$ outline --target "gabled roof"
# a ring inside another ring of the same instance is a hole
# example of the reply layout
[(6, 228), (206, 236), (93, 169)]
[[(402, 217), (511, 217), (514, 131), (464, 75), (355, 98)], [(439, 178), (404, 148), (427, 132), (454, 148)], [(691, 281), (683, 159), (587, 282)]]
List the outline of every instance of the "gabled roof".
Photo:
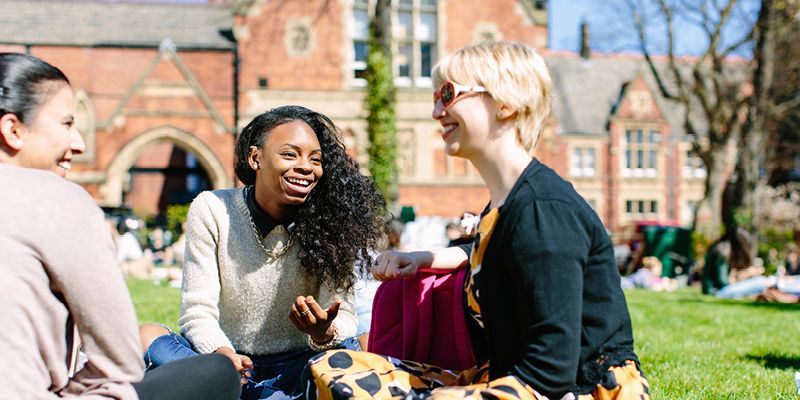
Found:
[(170, 4), (107, 2), (92, 0), (2, 0), (0, 16), (0, 44), (42, 45), (157, 47), (167, 37), (177, 44), (178, 49), (232, 49), (232, 44), (218, 34), (220, 29), (233, 29), (232, 10), (228, 7), (204, 4)]
[(684, 133), (682, 106), (663, 98), (660, 93), (653, 77), (644, 60), (633, 56), (595, 56), (587, 60), (571, 53), (567, 54), (552, 53), (544, 56), (551, 72), (553, 88), (553, 115), (558, 121), (561, 134), (607, 134), (607, 122), (612, 113), (612, 109), (620, 99), (620, 95), (624, 85), (642, 75), (658, 105), (674, 133)]

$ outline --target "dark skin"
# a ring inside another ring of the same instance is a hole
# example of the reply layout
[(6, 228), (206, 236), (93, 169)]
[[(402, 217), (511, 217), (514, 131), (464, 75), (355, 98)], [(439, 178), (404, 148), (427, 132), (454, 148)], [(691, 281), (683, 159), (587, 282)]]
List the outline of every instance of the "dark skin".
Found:
[[(323, 173), (322, 162), (322, 153), (319, 142), (314, 131), (303, 121), (294, 121), (277, 127), (267, 134), (261, 148), (251, 145), (247, 163), (256, 171), (255, 188), (255, 199), (259, 207), (275, 220), (283, 220), (291, 218), (316, 185)], [(338, 313), (342, 301), (338, 300), (325, 310), (312, 296), (298, 296), (287, 316), (297, 329), (308, 335), (317, 343), (326, 343), (334, 338), (334, 328), (332, 324)], [(221, 347), (215, 352), (228, 356), (242, 376), (242, 383), (246, 383), (251, 374), (248, 370), (253, 368), (253, 363), (247, 356), (239, 354), (229, 347)]]

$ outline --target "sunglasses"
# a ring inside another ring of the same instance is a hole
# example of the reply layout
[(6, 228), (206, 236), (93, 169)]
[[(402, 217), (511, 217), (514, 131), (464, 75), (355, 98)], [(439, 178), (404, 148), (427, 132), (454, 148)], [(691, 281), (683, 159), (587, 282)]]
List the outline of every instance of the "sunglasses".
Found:
[(485, 87), (476, 85), (472, 86), (461, 85), (453, 82), (447, 82), (442, 85), (440, 89), (433, 94), (434, 102), (435, 103), (441, 99), (443, 107), (449, 107), (460, 94), (470, 92), (476, 93), (487, 92)]

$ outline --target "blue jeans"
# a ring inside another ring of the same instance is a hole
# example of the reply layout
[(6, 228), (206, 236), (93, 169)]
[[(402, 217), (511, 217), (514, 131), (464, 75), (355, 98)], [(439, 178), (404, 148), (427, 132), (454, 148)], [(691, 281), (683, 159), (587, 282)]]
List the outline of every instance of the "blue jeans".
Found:
[(759, 295), (767, 289), (775, 284), (775, 277), (755, 276), (738, 282), (724, 286), (715, 293), (716, 297), (720, 298), (737, 299)]
[[(271, 355), (247, 355), (253, 363), (254, 367), (247, 383), (242, 386), (241, 399), (247, 400), (288, 398), (287, 394), (295, 388), (302, 371), (309, 359), (319, 353), (309, 348), (304, 348)], [(145, 353), (144, 358), (148, 370), (170, 362), (198, 355), (193, 346), (184, 336), (171, 332), (155, 339)], [(336, 348), (361, 351), (361, 349), (356, 338), (347, 338)]]

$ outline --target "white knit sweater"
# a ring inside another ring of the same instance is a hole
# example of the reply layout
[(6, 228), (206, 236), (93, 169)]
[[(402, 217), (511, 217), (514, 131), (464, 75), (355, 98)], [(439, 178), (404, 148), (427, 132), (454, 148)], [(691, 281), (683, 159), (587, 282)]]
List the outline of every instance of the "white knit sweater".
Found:
[[(242, 188), (204, 192), (194, 200), (190, 208), (187, 222), (185, 262), (181, 295), (180, 331), (200, 353), (210, 353), (222, 346), (229, 346), (238, 352), (254, 355), (267, 355), (307, 347), (307, 336), (295, 328), (287, 316), (297, 296), (312, 295), (324, 308), (338, 298), (343, 300), (335, 322), (340, 339), (355, 336), (357, 327), (353, 293), (335, 293), (327, 286), (320, 289), (314, 278), (305, 273), (298, 258), (299, 245), (295, 244), (283, 255), (275, 259), (268, 257), (256, 240)], [(278, 250), (287, 242), (289, 234), (282, 226), (278, 225), (262, 240), (267, 249)]]

